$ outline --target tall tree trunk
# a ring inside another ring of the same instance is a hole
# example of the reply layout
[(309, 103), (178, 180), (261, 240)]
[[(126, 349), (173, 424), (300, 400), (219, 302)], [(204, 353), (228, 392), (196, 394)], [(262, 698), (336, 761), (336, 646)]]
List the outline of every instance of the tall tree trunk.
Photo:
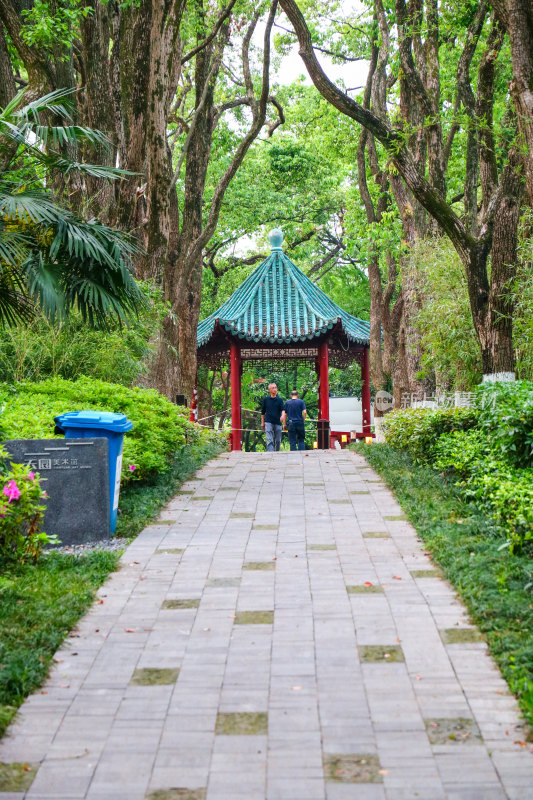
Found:
[(499, 18), (507, 31), (510, 40), (513, 71), (513, 79), (510, 87), (515, 106), (519, 129), (521, 133), (524, 158), (526, 183), (529, 204), (533, 207), (533, 6), (530, 0), (491, 0)]
[(0, 21), (0, 109), (6, 108), (6, 106), (16, 94), (16, 86), (6, 41), (4, 31), (4, 27)]
[[(89, 159), (95, 163), (115, 167), (118, 138), (116, 127), (116, 118), (111, 79), (111, 68), (109, 56), (111, 36), (110, 5), (104, 5), (97, 0), (88, 0), (85, 5), (92, 10), (80, 23), (86, 98), (87, 122), (91, 128), (104, 132), (110, 140), (111, 147), (97, 146), (88, 150)], [(87, 177), (87, 193), (91, 212), (98, 215), (103, 222), (110, 219), (114, 202), (115, 188), (110, 182), (105, 182)]]

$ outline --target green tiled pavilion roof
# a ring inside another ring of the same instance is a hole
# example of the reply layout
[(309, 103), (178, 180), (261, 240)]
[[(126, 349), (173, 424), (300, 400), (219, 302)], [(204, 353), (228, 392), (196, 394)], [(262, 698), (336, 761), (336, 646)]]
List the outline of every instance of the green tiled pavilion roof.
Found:
[(209, 343), (217, 321), (225, 330), (243, 340), (259, 343), (286, 343), (310, 340), (323, 334), (340, 320), (344, 332), (350, 341), (361, 344), (369, 344), (370, 324), (351, 315), (335, 303), (302, 272), (279, 248), (273, 248), (272, 254), (263, 262), (254, 271), (219, 309), (198, 324), (197, 347)]

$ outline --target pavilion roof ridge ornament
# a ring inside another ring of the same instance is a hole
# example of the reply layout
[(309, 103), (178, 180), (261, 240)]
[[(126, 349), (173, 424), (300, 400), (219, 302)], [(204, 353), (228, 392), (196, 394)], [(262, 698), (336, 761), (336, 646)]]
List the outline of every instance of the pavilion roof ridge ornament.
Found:
[(198, 324), (197, 346), (201, 348), (217, 336), (216, 327), (242, 340), (259, 344), (288, 344), (308, 341), (320, 337), (339, 324), (348, 341), (361, 345), (369, 345), (370, 327), (369, 323), (352, 316), (335, 303), (294, 264), (282, 250), (283, 234), (279, 228), (271, 231), (269, 237), (272, 253), (244, 281), (226, 302), (212, 314)]

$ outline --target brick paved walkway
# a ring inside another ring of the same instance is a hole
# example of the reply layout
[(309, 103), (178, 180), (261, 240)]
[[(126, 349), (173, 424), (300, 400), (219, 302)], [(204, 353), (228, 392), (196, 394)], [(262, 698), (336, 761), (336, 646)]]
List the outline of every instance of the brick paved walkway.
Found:
[(45, 691), (29, 698), (0, 748), (1, 763), (23, 762), (31, 768), (2, 767), (30, 787), (25, 791), (0, 791), (0, 800), (320, 800), (489, 800), (533, 798), (533, 755), (518, 743), (523, 737), (515, 702), (455, 594), (434, 568), (390, 492), (360, 457), (346, 451), (272, 454), (225, 454), (207, 464), (164, 511), (160, 523), (147, 527), (123, 555), (122, 567), (99, 592), (100, 599), (59, 652)]

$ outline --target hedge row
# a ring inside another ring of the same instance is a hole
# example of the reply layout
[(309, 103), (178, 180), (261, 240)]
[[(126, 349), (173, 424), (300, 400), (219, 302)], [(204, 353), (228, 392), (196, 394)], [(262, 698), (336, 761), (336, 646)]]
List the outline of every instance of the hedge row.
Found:
[(417, 463), (431, 465), (440, 472), (453, 479), (463, 495), (494, 521), (507, 538), (512, 551), (533, 550), (533, 382), (521, 381), (513, 383), (500, 383), (482, 386), (477, 389), (473, 408), (441, 409), (408, 409), (391, 412), (387, 417), (384, 425), (386, 440), (390, 445), (410, 453)]
[(133, 424), (133, 430), (124, 436), (122, 482), (149, 480), (171, 469), (176, 455), (184, 446), (226, 439), (223, 435), (189, 422), (187, 410), (174, 404), (154, 390), (127, 387), (81, 376), (76, 382), (55, 378), (36, 383), (25, 382), (12, 385), (0, 384), (0, 408), (4, 407), (0, 420), (0, 440), (15, 439), (54, 438), (54, 417), (65, 412), (88, 409), (103, 410), (126, 414)]

